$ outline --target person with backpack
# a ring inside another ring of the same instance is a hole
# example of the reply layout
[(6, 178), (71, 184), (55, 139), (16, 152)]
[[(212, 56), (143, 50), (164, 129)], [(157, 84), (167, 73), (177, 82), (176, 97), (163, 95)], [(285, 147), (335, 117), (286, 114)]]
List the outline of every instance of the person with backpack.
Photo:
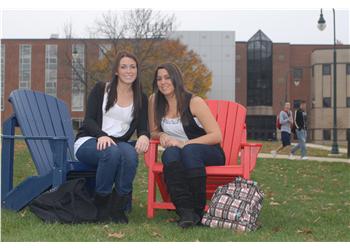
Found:
[(306, 155), (307, 151), (306, 150), (306, 139), (307, 135), (306, 118), (306, 102), (302, 100), (300, 106), (295, 113), (295, 121), (296, 133), (298, 140), (298, 144), (292, 148), (290, 156), (292, 159), (296, 151), (300, 148), (301, 150), (301, 159), (303, 160), (307, 160), (308, 158)]
[(271, 153), (273, 155), (274, 159), (278, 153), (286, 147), (290, 145), (291, 145), (291, 130), (293, 123), (293, 117), (292, 112), (290, 109), (290, 103), (286, 102), (284, 106), (284, 110), (282, 110), (279, 114), (277, 118), (277, 126), (278, 128), (280, 123), (281, 137), (282, 145), (279, 146), (276, 150), (272, 150)]

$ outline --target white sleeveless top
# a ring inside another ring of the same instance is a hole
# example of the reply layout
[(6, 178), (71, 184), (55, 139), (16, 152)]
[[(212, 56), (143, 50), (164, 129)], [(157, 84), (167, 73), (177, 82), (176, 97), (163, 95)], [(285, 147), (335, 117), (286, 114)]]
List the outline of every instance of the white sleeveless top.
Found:
[[(103, 118), (102, 119), (102, 130), (110, 136), (116, 137), (120, 137), (124, 135), (128, 130), (133, 119), (133, 103), (126, 107), (122, 107), (115, 103), (106, 113), (105, 109), (107, 102), (108, 94), (109, 93), (105, 92), (103, 100), (102, 109)], [(86, 136), (78, 139), (74, 144), (74, 156), (81, 145), (88, 140), (95, 137)]]
[[(181, 141), (185, 141), (185, 142), (189, 140), (184, 130), (183, 125), (181, 121), (180, 117), (176, 118), (162, 118), (161, 122), (161, 126), (163, 131), (164, 132), (172, 137)], [(203, 128), (201, 124), (197, 118), (195, 117), (194, 119), (196, 123), (199, 127)]]

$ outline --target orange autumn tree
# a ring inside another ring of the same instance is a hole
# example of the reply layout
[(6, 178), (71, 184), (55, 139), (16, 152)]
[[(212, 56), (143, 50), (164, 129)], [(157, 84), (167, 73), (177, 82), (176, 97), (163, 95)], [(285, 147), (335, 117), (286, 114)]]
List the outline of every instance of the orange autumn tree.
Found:
[(98, 61), (91, 66), (90, 70), (95, 79), (106, 81), (110, 80), (112, 75), (111, 70), (112, 67), (110, 58), (114, 58), (118, 51), (126, 50), (136, 55), (139, 60), (139, 70), (141, 70), (141, 80), (145, 93), (149, 96), (152, 92), (152, 84), (156, 67), (161, 63), (170, 62), (177, 64), (183, 73), (185, 85), (188, 90), (204, 98), (206, 98), (212, 83), (212, 75), (208, 68), (204, 65), (199, 56), (194, 51), (190, 50), (178, 40), (159, 40), (155, 42), (154, 40), (146, 40), (135, 42), (131, 40), (124, 40), (119, 42), (117, 48), (107, 52), (108, 56)]

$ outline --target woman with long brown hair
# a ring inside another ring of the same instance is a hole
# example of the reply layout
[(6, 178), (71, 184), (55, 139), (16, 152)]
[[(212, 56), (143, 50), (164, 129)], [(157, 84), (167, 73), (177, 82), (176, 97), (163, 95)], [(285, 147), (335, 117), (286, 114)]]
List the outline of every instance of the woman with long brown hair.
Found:
[[(79, 128), (74, 147), (75, 154), (78, 160), (88, 165), (92, 165), (96, 167), (96, 184), (95, 189), (94, 202), (98, 210), (98, 221), (113, 221), (117, 223), (128, 223), (128, 219), (125, 213), (125, 209), (135, 176), (138, 163), (138, 158), (137, 153), (142, 153), (148, 150), (149, 138), (147, 107), (148, 106), (147, 97), (143, 94), (139, 76), (139, 71), (137, 58), (133, 55), (127, 52), (122, 52), (117, 55), (114, 68), (111, 82), (100, 82), (96, 84), (89, 95), (86, 112), (82, 127)], [(137, 133), (137, 143), (128, 141), (136, 129)]]
[(176, 211), (180, 218), (178, 225), (183, 228), (187, 228), (200, 223), (206, 202), (206, 177), (205, 166), (216, 165), (224, 165), (225, 161), (225, 156), (220, 144), (222, 136), (220, 129), (208, 106), (202, 98), (194, 95), (185, 89), (183, 78), (180, 70), (174, 63), (166, 63), (159, 66), (156, 70), (153, 85), (154, 92), (149, 101), (149, 116), (151, 136), (160, 140), (160, 144), (165, 148), (162, 157), (165, 181), (172, 201), (176, 207)]

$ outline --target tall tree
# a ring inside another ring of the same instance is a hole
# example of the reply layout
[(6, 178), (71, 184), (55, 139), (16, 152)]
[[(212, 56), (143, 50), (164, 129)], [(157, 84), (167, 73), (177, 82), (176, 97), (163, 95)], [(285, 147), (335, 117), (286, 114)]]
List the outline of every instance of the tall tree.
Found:
[[(198, 54), (191, 50), (190, 50), (178, 40), (172, 40), (169, 39), (165, 40), (158, 40), (154, 41), (144, 40), (137, 44), (142, 48), (148, 48), (148, 43), (152, 42), (156, 48), (152, 54), (150, 54), (144, 62), (144, 66), (140, 67), (141, 73), (141, 78), (144, 90), (149, 95), (152, 91), (152, 84), (156, 67), (160, 64), (166, 62), (172, 62), (177, 64), (183, 72), (186, 88), (190, 91), (205, 98), (207, 93), (210, 89), (212, 78), (212, 74), (202, 62)], [(91, 68), (91, 72), (100, 79), (106, 80), (106, 81), (110, 79), (111, 72), (108, 58), (114, 58), (117, 52), (113, 49), (107, 52), (107, 56), (103, 59), (95, 63)], [(123, 46), (119, 45), (119, 49), (134, 52), (135, 50), (133, 42), (124, 41)]]

